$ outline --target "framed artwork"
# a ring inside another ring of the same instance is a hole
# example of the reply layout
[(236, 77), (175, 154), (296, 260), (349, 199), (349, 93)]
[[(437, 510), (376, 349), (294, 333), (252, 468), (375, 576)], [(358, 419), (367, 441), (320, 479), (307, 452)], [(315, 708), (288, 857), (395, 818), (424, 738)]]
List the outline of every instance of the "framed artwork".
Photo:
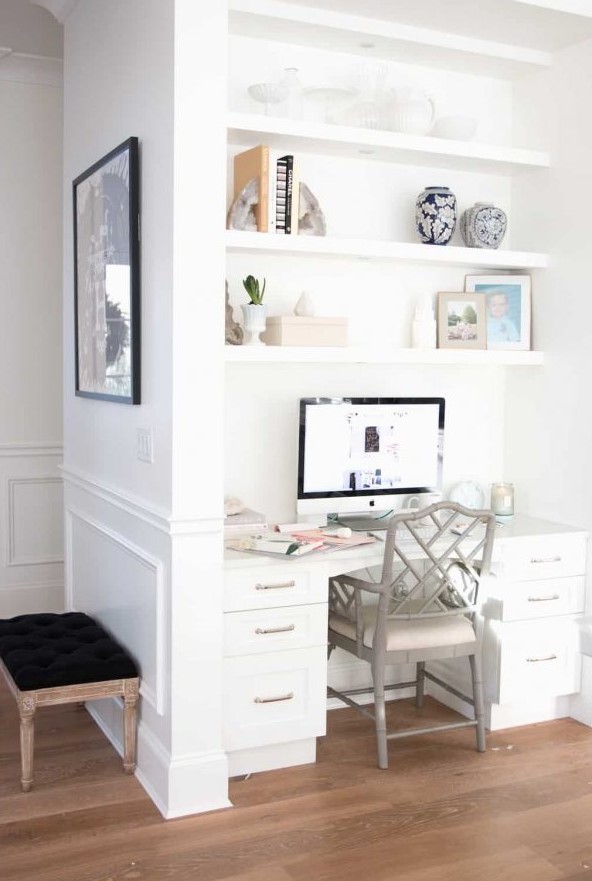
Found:
[(111, 151), (74, 180), (73, 185), (76, 395), (129, 404), (140, 404), (140, 289), (139, 266), (139, 172), (138, 139), (132, 137)]
[(486, 303), (487, 321), (487, 349), (529, 350), (531, 345), (531, 277), (527, 275), (470, 275), (466, 277), (465, 290), (483, 295)]
[(479, 294), (463, 292), (445, 292), (438, 294), (438, 316), (437, 320), (438, 336), (438, 348), (486, 349), (486, 329), (485, 298)]

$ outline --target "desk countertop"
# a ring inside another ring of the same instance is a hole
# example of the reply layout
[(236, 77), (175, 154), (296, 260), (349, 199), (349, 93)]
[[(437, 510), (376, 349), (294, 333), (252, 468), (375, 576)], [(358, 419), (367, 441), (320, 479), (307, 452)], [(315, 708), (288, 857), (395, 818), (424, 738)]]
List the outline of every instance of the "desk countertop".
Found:
[[(296, 558), (279, 555), (275, 557), (225, 550), (224, 567), (228, 570), (266, 568), (280, 565), (307, 568), (311, 563), (317, 571), (321, 570), (325, 576), (334, 575), (344, 571), (344, 563), (351, 559), (353, 568), (359, 568), (376, 565), (382, 562), (385, 543), (380, 539), (371, 545), (362, 545), (344, 549), (315, 552)], [(587, 537), (587, 530), (524, 515), (515, 515), (512, 520), (496, 527), (496, 538), (494, 548), (494, 559), (507, 541), (528, 540), (559, 535), (571, 535), (579, 537)]]

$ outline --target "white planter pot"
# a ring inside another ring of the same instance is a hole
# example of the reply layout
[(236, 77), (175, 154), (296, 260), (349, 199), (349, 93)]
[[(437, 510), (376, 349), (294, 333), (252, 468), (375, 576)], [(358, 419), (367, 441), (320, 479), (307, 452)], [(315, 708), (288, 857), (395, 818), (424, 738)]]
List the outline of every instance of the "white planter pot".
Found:
[(241, 307), (243, 313), (244, 329), (245, 333), (243, 343), (243, 345), (266, 345), (259, 339), (259, 334), (265, 331), (266, 327), (266, 319), (267, 309), (266, 305), (244, 304)]

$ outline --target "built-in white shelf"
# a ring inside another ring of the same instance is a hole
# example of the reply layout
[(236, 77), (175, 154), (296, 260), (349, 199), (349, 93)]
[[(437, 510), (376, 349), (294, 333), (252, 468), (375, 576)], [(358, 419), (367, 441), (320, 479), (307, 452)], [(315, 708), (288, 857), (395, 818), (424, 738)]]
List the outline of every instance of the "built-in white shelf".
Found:
[[(337, 3), (320, 8), (275, 0), (229, 0), (229, 31), (233, 34), (321, 48), (326, 50), (362, 54), (366, 57), (377, 57), (511, 79), (551, 66), (551, 52), (532, 47), (533, 33), (519, 46), (514, 42), (498, 41), (468, 33), (453, 33), (454, 27), (437, 29), (405, 23), (388, 18), (388, 4), (383, 4), (382, 15), (363, 4), (364, 16), (358, 14), (358, 5), (343, 3), (341, 12)], [(482, 17), (472, 7), (465, 18), (486, 18), (488, 9)], [(508, 37), (512, 36), (511, 24), (508, 29)], [(488, 0), (490, 13), (492, 3)]]
[(496, 173), (511, 173), (526, 169), (547, 168), (550, 164), (549, 153), (541, 151), (432, 137), (422, 137), (387, 131), (336, 125), (319, 122), (297, 121), (254, 114), (229, 113), (227, 124), (229, 143), (249, 147), (264, 143), (275, 149), (310, 152), (387, 161), (423, 165), (437, 165), (447, 168), (472, 169)]
[(316, 347), (262, 346), (225, 346), (225, 362), (230, 363), (340, 363), (451, 365), (501, 365), (534, 366), (543, 364), (543, 352), (531, 351), (472, 350), (446, 349), (423, 350), (417, 349), (397, 349), (373, 347)]
[(268, 254), (294, 255), (316, 257), (343, 257), (392, 261), (403, 261), (439, 265), (458, 265), (477, 268), (500, 269), (521, 269), (544, 268), (548, 267), (548, 255), (542, 253), (504, 250), (476, 249), (449, 245), (441, 246), (402, 242), (302, 235), (285, 235), (234, 230), (226, 230), (226, 246), (228, 252), (246, 253), (256, 251)]

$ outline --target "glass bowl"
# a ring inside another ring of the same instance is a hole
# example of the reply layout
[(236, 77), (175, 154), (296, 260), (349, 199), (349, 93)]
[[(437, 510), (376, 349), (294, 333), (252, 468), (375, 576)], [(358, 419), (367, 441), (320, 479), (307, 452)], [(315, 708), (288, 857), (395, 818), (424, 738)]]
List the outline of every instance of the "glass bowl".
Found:
[(282, 102), (288, 97), (288, 86), (280, 82), (275, 83), (259, 83), (250, 85), (247, 90), (249, 95), (256, 101), (265, 104), (265, 113), (268, 114), (270, 105)]

